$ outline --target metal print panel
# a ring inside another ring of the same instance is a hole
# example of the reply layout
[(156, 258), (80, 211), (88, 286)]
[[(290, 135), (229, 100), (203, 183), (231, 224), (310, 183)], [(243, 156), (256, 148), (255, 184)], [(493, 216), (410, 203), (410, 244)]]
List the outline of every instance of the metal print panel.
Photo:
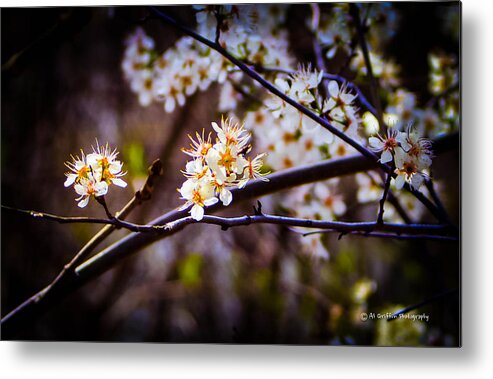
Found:
[(460, 2), (378, 3), (331, 3), (2, 9), (2, 340), (148, 342), (459, 347), (461, 343), (460, 302)]

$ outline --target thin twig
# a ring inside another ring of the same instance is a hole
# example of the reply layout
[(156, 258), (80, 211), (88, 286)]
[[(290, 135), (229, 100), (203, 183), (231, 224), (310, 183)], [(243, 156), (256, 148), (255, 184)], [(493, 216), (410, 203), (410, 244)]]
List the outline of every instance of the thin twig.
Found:
[[(342, 84), (345, 84), (347, 88), (355, 92), (357, 96), (356, 98), (361, 104), (366, 109), (376, 117), (378, 113), (374, 106), (370, 103), (363, 93), (356, 84), (347, 80), (347, 79), (340, 75), (332, 74), (325, 72), (323, 74), (323, 78), (329, 80), (334, 80)], [(263, 73), (273, 72), (274, 73), (282, 73), (288, 75), (292, 75), (297, 72), (294, 70), (286, 69), (278, 67), (261, 66), (256, 64), (254, 67), (258, 72)], [(236, 71), (233, 68), (232, 72)]]
[(220, 38), (221, 28), (223, 20), (223, 17), (221, 13), (220, 12), (220, 7), (219, 5), (215, 5), (214, 8), (214, 13), (216, 20), (215, 44), (219, 44)]
[[(388, 201), (395, 209), (404, 222), (408, 224), (412, 223), (412, 221), (407, 212), (402, 206), (397, 198), (389, 188), (388, 194), (387, 195), (387, 199)], [(381, 183), (376, 181), (374, 177), (367, 172), (366, 174), (371, 181), (374, 185), (382, 186), (383, 189), (383, 187)], [(384, 174), (382, 173), (381, 177), (384, 178)]]
[(450, 225), (454, 225), (455, 228), (457, 228), (452, 221), (444, 205), (435, 189), (433, 182), (431, 179), (427, 179), (426, 181), (425, 179), (425, 184), (436, 206), (442, 217), (443, 221), (444, 221)]
[(389, 190), (387, 198), (388, 198), (388, 201), (395, 209), (404, 222), (408, 224), (412, 223), (412, 219), (409, 216), (407, 212), (400, 203), (396, 196), (395, 196), (391, 190)]
[(370, 232), (372, 233), (358, 231), (348, 232), (339, 232), (336, 230), (331, 230), (322, 229), (303, 233), (302, 234), (303, 237), (317, 234), (332, 233), (340, 233), (340, 238), (348, 234), (357, 236), (368, 237), (384, 238), (388, 238), (396, 240), (427, 240), (450, 241), (456, 241), (459, 239), (457, 237), (451, 236), (431, 235), (427, 234), (413, 235), (401, 235), (388, 233), (376, 232)]
[(288, 226), (323, 229), (339, 232), (349, 233), (356, 232), (363, 232), (369, 235), (374, 231), (386, 231), (395, 235), (406, 234), (418, 236), (422, 234), (427, 235), (447, 235), (449, 231), (448, 227), (440, 224), (395, 224), (379, 222), (351, 222), (316, 220), (263, 214), (256, 210), (255, 215), (247, 215), (236, 217), (224, 217), (205, 215), (201, 221), (196, 221), (192, 217), (188, 216), (163, 225), (140, 225), (120, 220), (114, 217), (106, 219), (101, 219), (78, 217), (74, 218), (47, 214), (40, 212), (23, 210), (12, 208), (7, 208), (11, 211), (15, 211), (38, 219), (42, 219), (64, 223), (105, 223), (124, 228), (134, 232), (167, 232), (176, 228), (181, 228), (186, 225), (201, 223), (217, 225), (225, 230), (231, 227), (242, 226), (253, 224), (274, 224)]
[(107, 217), (109, 218), (107, 219), (113, 219), (114, 217), (109, 210), (104, 196), (99, 196), (95, 197), (96, 201), (103, 206), (104, 209)]
[(383, 222), (384, 209), (385, 201), (386, 201), (389, 190), (392, 177), (392, 175), (387, 173), (387, 177), (384, 185), (384, 189), (382, 197), (379, 203), (379, 210), (377, 220), (377, 224), (382, 224)]
[[(318, 27), (320, 15), (320, 9), (318, 3), (311, 3), (312, 15), (312, 29), (311, 31), (313, 43), (313, 49), (315, 56), (316, 65), (319, 71), (326, 73), (327, 69), (325, 63), (321, 46), (318, 39), (316, 31)], [(322, 95), (327, 98), (328, 92), (328, 88), (326, 84), (326, 80), (327, 79), (323, 78)]]
[(355, 22), (360, 44), (362, 50), (367, 71), (368, 78), (370, 83), (370, 91), (374, 105), (375, 103), (377, 114), (376, 116), (383, 131), (385, 133), (386, 126), (383, 119), (383, 115), (381, 103), (378, 91), (378, 83), (373, 73), (372, 65), (370, 60), (368, 47), (366, 42), (365, 33), (365, 29), (366, 27), (361, 21), (358, 4), (350, 4), (350, 13), (353, 17)]

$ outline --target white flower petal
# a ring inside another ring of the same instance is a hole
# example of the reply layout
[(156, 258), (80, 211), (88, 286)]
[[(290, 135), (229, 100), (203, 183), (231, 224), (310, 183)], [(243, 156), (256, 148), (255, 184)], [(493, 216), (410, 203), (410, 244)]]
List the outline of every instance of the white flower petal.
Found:
[(379, 150), (383, 150), (384, 146), (384, 145), (383, 141), (376, 137), (370, 137), (369, 139), (369, 143), (371, 147)]
[(228, 206), (231, 202), (233, 197), (231, 191), (225, 188), (223, 188), (220, 192), (220, 199), (222, 202), (224, 206)]
[(74, 174), (70, 174), (69, 176), (68, 174), (66, 181), (64, 182), (64, 186), (67, 187), (71, 186), (75, 181), (77, 177), (78, 176)]
[(417, 173), (413, 175), (411, 180), (411, 184), (417, 191), (422, 184), (424, 180), (424, 176), (419, 173)]
[(339, 94), (339, 86), (337, 82), (338, 81), (333, 80), (331, 81), (330, 81), (328, 86), (329, 94), (333, 97), (337, 97)]
[(403, 175), (398, 175), (395, 181), (396, 188), (400, 190), (401, 189), (402, 189), (405, 183), (405, 179)]
[(84, 208), (88, 204), (89, 200), (89, 196), (86, 197), (78, 203), (78, 205), (80, 208)]
[(85, 195), (86, 193), (86, 187), (80, 184), (76, 184), (74, 187), (75, 190), (77, 194), (81, 195)]
[(211, 197), (213, 198), (210, 198), (204, 201), (204, 205), (209, 206), (216, 204), (219, 200), (215, 197)]
[(166, 113), (170, 113), (174, 111), (175, 107), (175, 99), (171, 96), (166, 99), (164, 107)]
[(127, 185), (127, 183), (121, 179), (117, 178), (115, 178), (111, 180), (113, 184), (114, 184), (120, 187), (125, 188)]
[(345, 203), (341, 200), (335, 200), (333, 204), (333, 212), (337, 215), (339, 216), (345, 213), (346, 211), (346, 207)]
[(382, 153), (380, 161), (382, 162), (380, 163), (387, 163), (392, 161), (393, 157), (391, 152), (387, 150), (384, 150)]
[(95, 184), (96, 196), (101, 196), (105, 195), (108, 191), (108, 186), (106, 182), (99, 182)]
[(203, 220), (202, 219), (204, 215), (204, 210), (200, 205), (196, 204), (192, 207), (192, 208), (190, 212), (193, 219), (194, 219), (197, 221)]

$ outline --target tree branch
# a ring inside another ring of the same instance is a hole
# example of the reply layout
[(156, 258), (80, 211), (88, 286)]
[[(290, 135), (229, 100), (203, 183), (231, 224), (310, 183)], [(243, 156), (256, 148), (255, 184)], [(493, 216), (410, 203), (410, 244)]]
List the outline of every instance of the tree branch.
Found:
[(383, 222), (384, 207), (385, 203), (389, 190), (392, 177), (392, 175), (387, 173), (387, 177), (384, 185), (384, 189), (382, 197), (379, 203), (379, 210), (377, 220), (377, 224), (382, 224)]
[(368, 47), (366, 42), (365, 33), (365, 25), (361, 21), (358, 4), (352, 3), (350, 6), (350, 13), (353, 17), (355, 21), (358, 36), (360, 45), (362, 49), (363, 54), (369, 80), (370, 84), (370, 90), (373, 102), (375, 104), (377, 113), (376, 116), (379, 122), (380, 126), (385, 132), (386, 126), (383, 119), (383, 113), (380, 99), (378, 91), (378, 83), (375, 78), (373, 72), (372, 66), (369, 55)]
[[(366, 109), (376, 117), (378, 118), (378, 113), (374, 106), (368, 100), (363, 93), (356, 84), (347, 80), (347, 79), (340, 75), (332, 74), (325, 72), (323, 74), (323, 78), (329, 80), (334, 80), (342, 84), (345, 84), (348, 89), (355, 92), (357, 96), (356, 98), (361, 104)], [(267, 73), (271, 72), (276, 73), (283, 73), (287, 75), (292, 75), (297, 72), (295, 70), (285, 69), (278, 67), (270, 67), (259, 65), (254, 65), (255, 70), (261, 73)]]
[(79, 217), (69, 217), (59, 216), (37, 212), (4, 207), (6, 209), (36, 218), (65, 223), (104, 223), (127, 229), (133, 232), (150, 233), (167, 233), (176, 228), (180, 229), (185, 226), (198, 223), (217, 225), (226, 230), (231, 227), (242, 226), (253, 224), (274, 224), (279, 225), (321, 229), (344, 233), (363, 232), (367, 235), (371, 235), (373, 231), (384, 231), (389, 232), (388, 237), (404, 234), (417, 236), (424, 235), (435, 235), (442, 236), (449, 233), (449, 226), (437, 224), (397, 224), (378, 222), (351, 222), (316, 220), (282, 216), (269, 215), (258, 213), (252, 216), (248, 215), (236, 217), (222, 217), (205, 215), (201, 221), (197, 221), (189, 216), (181, 218), (163, 225), (141, 225), (123, 221), (113, 217), (106, 219), (102, 219)]

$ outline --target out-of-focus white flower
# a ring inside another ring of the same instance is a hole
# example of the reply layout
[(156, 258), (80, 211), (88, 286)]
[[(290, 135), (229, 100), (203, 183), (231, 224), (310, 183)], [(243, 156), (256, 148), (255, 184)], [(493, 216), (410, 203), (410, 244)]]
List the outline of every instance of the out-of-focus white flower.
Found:
[(331, 158), (341, 158), (352, 155), (358, 154), (357, 150), (356, 150), (351, 146), (347, 143), (339, 139), (338, 139), (333, 142), (334, 143), (329, 144), (329, 153)]
[(382, 188), (377, 183), (376, 178), (375, 180), (370, 172), (363, 174), (364, 173), (359, 173), (355, 175), (357, 186), (358, 184), (357, 198), (360, 203), (366, 203), (376, 201), (380, 199), (382, 194)]
[(435, 95), (440, 95), (458, 83), (459, 79), (458, 70), (456, 66), (456, 58), (450, 55), (430, 53), (428, 58), (429, 58), (430, 73), (429, 76), (430, 81), (429, 86), (430, 92)]
[(313, 235), (309, 235), (303, 236), (300, 240), (303, 249), (306, 254), (315, 258), (319, 258), (325, 260), (329, 259), (330, 254), (327, 249), (322, 242), (321, 236), (316, 234), (311, 234)]
[(346, 212), (346, 205), (341, 195), (334, 194), (334, 190), (331, 185), (326, 182), (319, 182), (314, 185), (314, 194), (319, 201), (320, 201), (322, 205), (318, 212), (322, 219), (326, 219), (329, 220), (334, 219), (334, 215), (336, 216), (340, 216)]
[(379, 124), (377, 118), (370, 112), (368, 111), (363, 114), (362, 119), (362, 125), (364, 126), (366, 134), (369, 135), (373, 135), (378, 133), (379, 129)]
[(327, 49), (326, 56), (328, 59), (332, 59), (336, 54), (338, 50), (340, 50), (349, 53), (350, 49), (351, 34), (348, 21), (348, 17), (349, 13), (347, 8), (347, 4), (338, 4), (333, 7), (331, 12), (323, 13), (322, 16), (324, 16), (320, 21), (319, 27), (312, 31), (316, 33), (317, 38), (322, 46)]
[(437, 112), (432, 109), (428, 108), (423, 111), (417, 111), (418, 119), (417, 128), (421, 134), (429, 138), (433, 138), (447, 133), (450, 131), (450, 124), (441, 119)]
[(393, 124), (396, 129), (401, 130), (414, 121), (416, 104), (416, 95), (403, 89), (398, 89), (396, 92), (391, 94), (389, 98), (389, 104), (385, 111), (393, 120)]

